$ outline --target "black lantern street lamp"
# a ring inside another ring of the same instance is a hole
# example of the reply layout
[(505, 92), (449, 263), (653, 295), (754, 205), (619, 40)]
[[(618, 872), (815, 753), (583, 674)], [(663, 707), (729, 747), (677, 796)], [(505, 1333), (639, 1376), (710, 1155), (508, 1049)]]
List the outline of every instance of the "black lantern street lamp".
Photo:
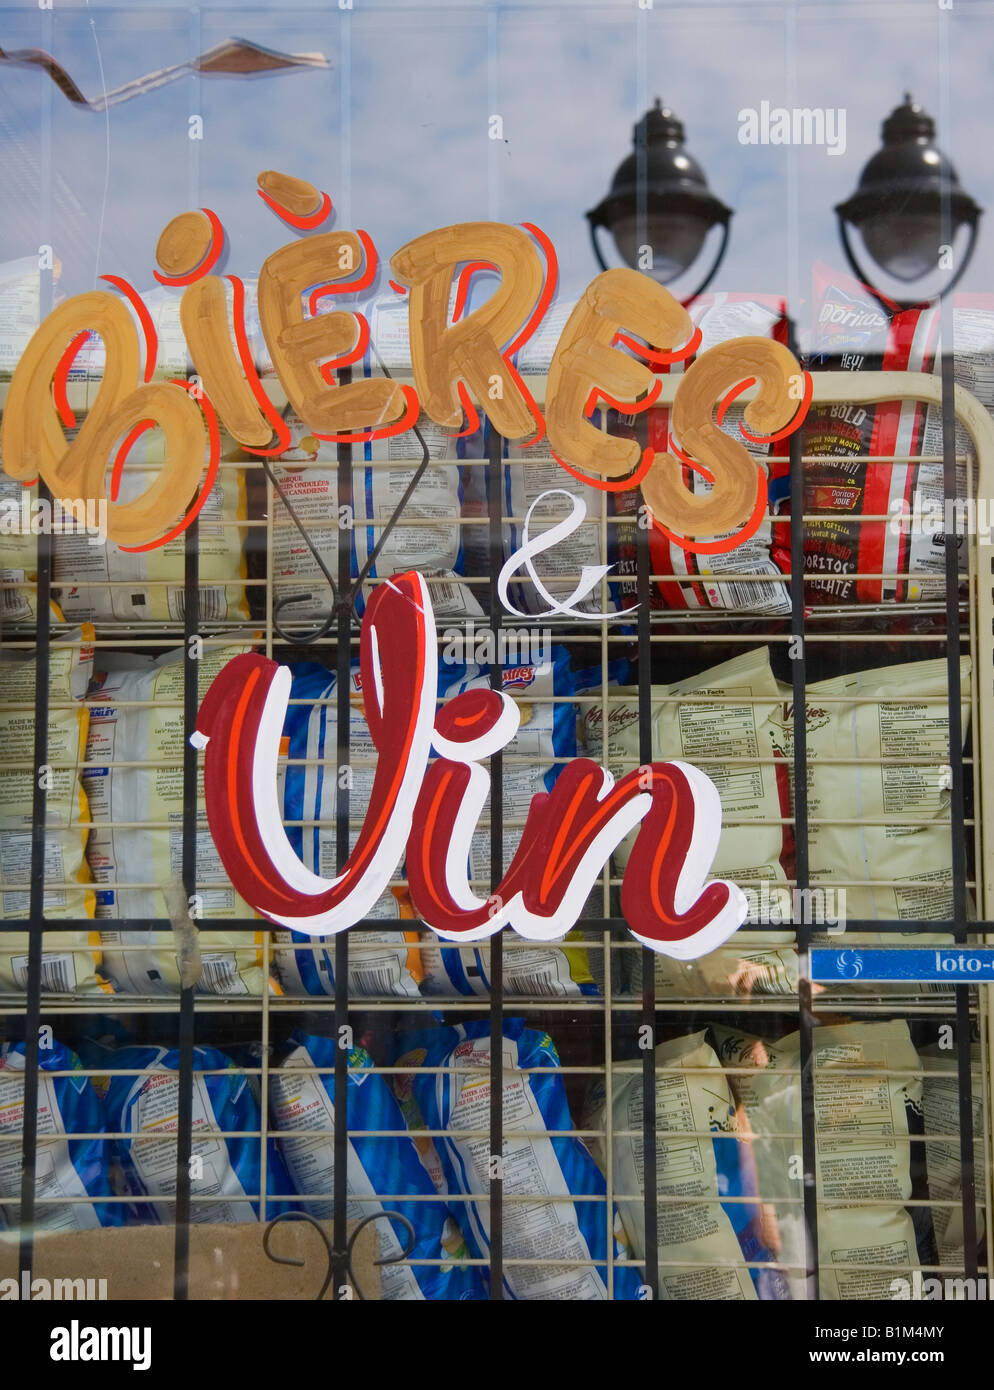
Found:
[[(909, 285), (936, 269), (953, 271), (939, 292), (939, 297), (951, 290), (965, 272), (975, 246), (980, 208), (961, 186), (953, 164), (934, 144), (935, 122), (906, 92), (903, 104), (892, 112), (882, 125), (883, 147), (871, 158), (862, 171), (856, 191), (836, 208), (843, 248), (852, 271), (886, 307), (894, 308), (894, 300), (889, 305), (859, 264), (850, 240), (848, 222), (861, 233), (865, 251), (872, 261), (895, 280)], [(952, 243), (962, 227), (969, 228), (965, 247), (955, 252)], [(910, 308), (933, 296), (920, 296), (912, 301), (897, 301), (897, 308)]]
[(661, 284), (668, 285), (693, 265), (700, 255), (709, 230), (719, 225), (722, 230), (717, 254), (706, 276), (684, 303), (701, 293), (711, 281), (725, 254), (732, 211), (710, 192), (703, 170), (684, 147), (684, 125), (657, 98), (654, 106), (634, 127), (634, 150), (616, 170), (609, 193), (597, 207), (587, 213), (595, 257), (602, 270), (608, 269), (598, 239), (598, 228), (610, 230), (622, 260), (630, 267), (646, 271)]

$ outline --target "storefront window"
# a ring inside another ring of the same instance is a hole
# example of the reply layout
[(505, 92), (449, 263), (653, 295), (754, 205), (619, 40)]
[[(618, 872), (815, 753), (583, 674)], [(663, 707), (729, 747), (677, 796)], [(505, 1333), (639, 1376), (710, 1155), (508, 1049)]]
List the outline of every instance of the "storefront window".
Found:
[(985, 1298), (990, 1259), (988, 952), (992, 589), (989, 556), (994, 460), (994, 252), (983, 214), (994, 194), (983, 132), (994, 13), (986, 4), (468, 3), (361, 0), (283, 7), (4, 4), (0, 62), (6, 196), (0, 209), (0, 818), (0, 1298), (74, 1279), (77, 1299), (315, 1298), (429, 1300), (842, 1302)]

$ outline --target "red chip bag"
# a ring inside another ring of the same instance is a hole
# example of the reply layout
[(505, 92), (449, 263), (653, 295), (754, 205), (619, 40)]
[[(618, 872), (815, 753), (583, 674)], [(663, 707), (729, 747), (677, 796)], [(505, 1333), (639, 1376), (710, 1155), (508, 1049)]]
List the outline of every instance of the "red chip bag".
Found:
[[(878, 603), (922, 598), (933, 575), (937, 598), (941, 595), (945, 562), (942, 538), (922, 546), (910, 523), (901, 522), (901, 510), (913, 511), (915, 494), (942, 497), (942, 464), (915, 461), (924, 450), (926, 408), (914, 400), (862, 405), (839, 403), (810, 409), (803, 431), (803, 453), (820, 459), (804, 466), (804, 511), (808, 517), (804, 538), (805, 598), (807, 604)], [(939, 308), (935, 305), (888, 314), (862, 284), (820, 263), (815, 266), (812, 371), (930, 371), (938, 351)], [(774, 560), (789, 569), (790, 523), (775, 526)], [(774, 465), (774, 491), (786, 492), (787, 458)], [(941, 433), (936, 451), (933, 429), (927, 451), (941, 453)]]
[[(727, 553), (699, 554), (681, 548), (653, 526), (650, 530), (650, 554), (653, 574), (695, 581), (682, 584), (659, 579), (653, 590), (653, 607), (689, 610), (709, 608), (782, 615), (790, 614), (790, 593), (781, 580), (782, 567), (771, 558), (772, 517), (748, 540)], [(688, 308), (695, 328), (700, 327), (703, 338), (697, 355), (719, 343), (743, 336), (765, 336), (786, 343), (785, 304), (778, 296), (720, 293), (699, 296)], [(648, 411), (648, 445), (658, 453), (669, 449), (669, 408), (659, 408)], [(739, 434), (744, 406), (733, 402), (721, 422), (721, 428), (743, 442), (760, 463), (769, 456), (769, 445), (753, 445)], [(712, 485), (690, 467), (683, 469), (684, 481), (690, 491), (707, 493)], [(637, 509), (637, 493), (614, 494), (615, 515), (628, 514)], [(634, 529), (618, 526), (619, 570), (624, 566), (626, 540), (631, 539), (634, 554)], [(694, 358), (668, 365), (670, 373), (682, 373)]]

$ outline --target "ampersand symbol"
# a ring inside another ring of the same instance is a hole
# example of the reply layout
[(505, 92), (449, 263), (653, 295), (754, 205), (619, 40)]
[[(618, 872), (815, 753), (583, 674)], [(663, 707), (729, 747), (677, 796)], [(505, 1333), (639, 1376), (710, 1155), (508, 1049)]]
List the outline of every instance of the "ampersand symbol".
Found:
[[(521, 533), (522, 544), (505, 563), (498, 578), (498, 594), (506, 610), (517, 617), (548, 617), (559, 614), (585, 620), (598, 621), (632, 612), (634, 608), (624, 609), (619, 614), (581, 611), (574, 606), (585, 598), (614, 566), (610, 565), (582, 566), (579, 584), (563, 601), (554, 597), (537, 574), (531, 558), (550, 549), (576, 532), (586, 519), (586, 502), (563, 489), (549, 489), (538, 496), (531, 504), (526, 514)], [(508, 598), (508, 582), (522, 566), (527, 571), (539, 596), (548, 606), (547, 610), (536, 615), (523, 612), (514, 606)], [(573, 504), (570, 515), (532, 539), (529, 535), (529, 527), (533, 511), (546, 499), (557, 495), (565, 497)]]

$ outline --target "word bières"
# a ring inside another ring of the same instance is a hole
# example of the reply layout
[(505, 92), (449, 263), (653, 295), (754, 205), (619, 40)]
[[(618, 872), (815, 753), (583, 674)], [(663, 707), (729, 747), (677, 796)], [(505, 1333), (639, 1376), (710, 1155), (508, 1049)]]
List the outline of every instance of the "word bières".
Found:
[[(680, 377), (673, 404), (671, 450), (662, 454), (602, 431), (590, 419), (598, 402), (636, 414), (651, 407), (661, 391), (654, 371), (694, 355), (702, 340), (686, 309), (650, 277), (626, 268), (609, 269), (592, 280), (565, 323), (550, 364), (543, 416), (512, 360), (546, 315), (557, 284), (557, 258), (551, 241), (534, 224), (463, 223), (431, 231), (406, 244), (391, 257), (392, 289), (407, 296), (414, 388), (377, 376), (335, 383), (335, 373), (364, 357), (371, 325), (362, 313), (325, 309), (330, 297), (368, 291), (377, 273), (377, 250), (366, 232), (316, 231), (331, 216), (331, 200), (307, 182), (264, 170), (258, 188), (268, 206), (306, 239), (284, 245), (265, 260), (258, 281), (258, 319), (280, 386), (309, 433), (322, 441), (360, 444), (413, 429), (420, 411), (449, 432), (479, 427), (478, 404), (504, 438), (535, 444), (545, 435), (553, 458), (574, 478), (601, 491), (640, 487), (654, 525), (684, 549), (712, 553), (731, 550), (755, 533), (768, 509), (766, 473), (741, 442), (721, 430), (712, 415), (746, 386), (757, 386), (743, 413), (749, 441), (770, 442), (798, 429), (810, 402), (810, 380), (786, 346), (758, 337), (741, 338), (704, 350)], [(225, 229), (211, 209), (179, 213), (164, 229), (156, 249), (159, 283), (183, 291), (179, 315), (196, 374), (191, 380), (153, 381), (158, 340), (147, 308), (133, 287), (119, 276), (103, 276), (129, 303), (104, 290), (77, 295), (56, 306), (34, 333), (13, 374), (0, 427), (2, 470), (30, 487), (39, 474), (53, 493), (107, 508), (107, 537), (125, 550), (152, 550), (179, 536), (203, 508), (219, 468), (221, 423), (248, 454), (277, 458), (291, 446), (289, 429), (262, 386), (247, 339), (242, 280), (229, 275), (234, 342), (229, 331), (226, 279), (209, 273), (225, 247)], [(77, 423), (66, 394), (69, 371), (91, 333), (102, 339), (107, 360), (98, 391), (73, 440), (64, 431)], [(140, 497), (118, 498), (118, 484), (130, 450), (152, 426), (161, 432), (164, 463)], [(468, 281), (481, 267), (501, 277), (489, 299), (463, 316)], [(686, 468), (704, 473), (713, 484), (707, 493), (686, 486)], [(144, 381), (140, 384), (141, 344), (132, 310), (144, 333)], [(110, 495), (104, 477), (112, 459)]]
[(337, 878), (323, 879), (303, 865), (283, 828), (277, 784), (278, 751), (291, 684), (290, 670), (254, 653), (237, 656), (223, 668), (203, 699), (192, 743), (205, 751), (204, 784), (208, 822), (217, 850), (237, 892), (267, 919), (311, 936), (343, 931), (368, 915), (406, 854), (406, 871), (417, 912), (441, 938), (478, 941), (509, 925), (528, 940), (557, 940), (573, 926), (604, 864), (623, 837), (640, 827), (623, 879), (621, 906), (633, 935), (647, 947), (682, 960), (710, 953), (736, 930), (747, 914), (746, 896), (732, 883), (706, 880), (722, 828), (720, 798), (711, 780), (682, 761), (646, 765), (618, 780), (590, 759), (575, 759), (564, 767), (552, 790), (532, 798), (520, 847), (496, 891), (485, 901), (473, 893), (468, 876), (470, 842), (491, 783), (481, 761), (504, 747), (518, 730), (518, 709), (507, 696), (492, 690), (465, 691), (436, 713), (437, 659), (435, 624), (428, 589), (421, 575), (410, 571), (377, 587), (366, 609), (360, 637), (360, 666), (368, 726), (379, 755), (368, 809), (355, 848)]

